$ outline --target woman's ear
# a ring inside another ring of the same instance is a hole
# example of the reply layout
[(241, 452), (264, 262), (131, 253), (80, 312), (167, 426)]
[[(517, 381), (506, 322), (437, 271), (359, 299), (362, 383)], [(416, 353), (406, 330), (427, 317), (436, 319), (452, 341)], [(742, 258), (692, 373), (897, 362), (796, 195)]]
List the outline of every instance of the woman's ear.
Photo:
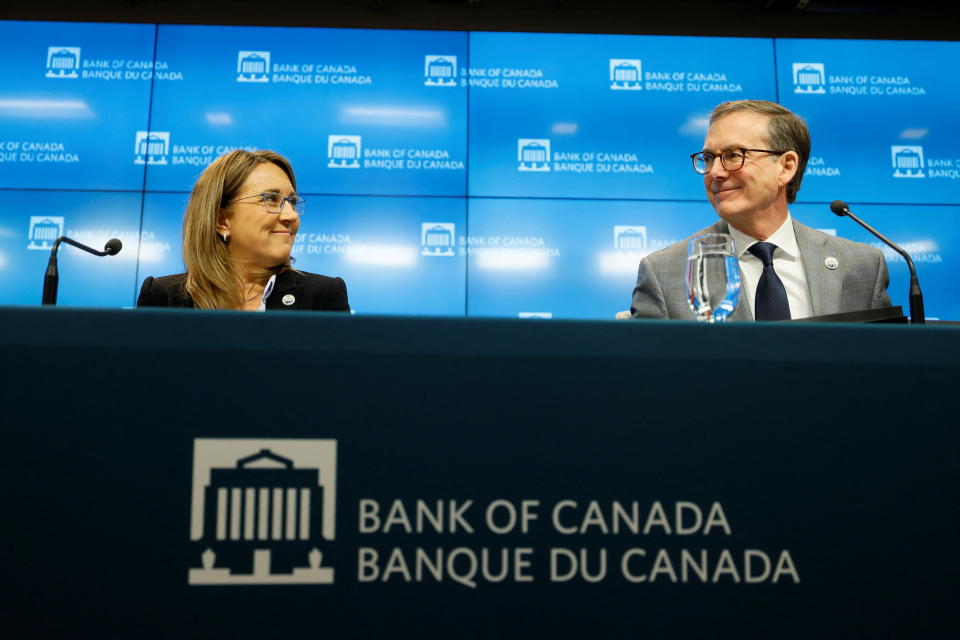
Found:
[(218, 212), (216, 227), (217, 233), (222, 236), (224, 233), (229, 234), (230, 226), (229, 212), (222, 208)]

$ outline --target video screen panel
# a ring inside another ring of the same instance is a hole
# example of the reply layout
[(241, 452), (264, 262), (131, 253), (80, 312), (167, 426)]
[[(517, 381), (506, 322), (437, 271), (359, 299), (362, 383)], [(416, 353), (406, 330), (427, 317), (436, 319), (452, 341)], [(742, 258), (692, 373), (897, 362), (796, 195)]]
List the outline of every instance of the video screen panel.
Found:
[(142, 190), (144, 167), (134, 161), (134, 132), (147, 129), (151, 82), (154, 75), (154, 25), (32, 22), (0, 22), (0, 69), (4, 69), (0, 90), (0, 188), (83, 189)]
[(829, 202), (835, 199), (864, 202), (960, 204), (960, 156), (957, 152), (957, 141), (960, 137), (960, 120), (956, 116), (956, 106), (960, 101), (960, 88), (955, 70), (960, 66), (960, 42), (873, 41), (777, 39), (776, 48), (781, 103), (806, 118), (812, 135), (812, 155), (799, 199)]
[[(886, 204), (861, 204), (849, 203), (852, 211), (910, 254), (914, 262), (924, 299), (925, 314), (932, 319), (955, 320), (960, 318), (960, 301), (955, 294), (960, 258), (960, 206), (925, 206)], [(807, 224), (841, 237), (875, 246), (883, 251), (890, 274), (889, 294), (894, 305), (902, 305), (905, 314), (909, 314), (909, 271), (904, 258), (888, 247), (852, 220), (835, 216), (826, 205), (794, 204), (797, 216)]]
[(5, 190), (0, 205), (0, 304), (19, 305), (39, 304), (42, 297), (44, 275), (54, 241), (62, 234), (98, 250), (103, 250), (106, 240), (119, 238), (124, 246), (117, 255), (98, 257), (64, 243), (60, 245), (58, 253), (59, 286), (57, 304), (61, 306), (110, 307), (128, 307), (134, 304), (134, 286), (139, 248), (141, 205), (141, 193), (26, 190)]
[(468, 310), (470, 316), (498, 316), (528, 318), (579, 318), (612, 319), (618, 311), (629, 309), (640, 260), (649, 253), (669, 245), (712, 223), (716, 218), (708, 205), (688, 202), (645, 202), (608, 200), (488, 199), (471, 199), (469, 207)]
[(691, 199), (702, 197), (688, 156), (701, 149), (710, 111), (720, 101), (747, 98), (776, 99), (771, 39), (562, 34), (472, 33), (470, 39), (470, 196)]
[(466, 256), (458, 245), (460, 237), (466, 234), (465, 198), (409, 197), (404, 198), (308, 195), (305, 213), (293, 250), (296, 268), (311, 272), (342, 277), (347, 284), (351, 309), (357, 314), (464, 315)]
[(457, 81), (458, 69), (466, 63), (467, 33), (443, 32), (256, 27), (180, 26), (160, 25), (157, 58), (184, 72), (181, 81), (157, 84), (154, 92), (147, 184), (148, 190), (189, 190), (200, 171), (216, 157), (234, 148), (272, 149), (291, 159), (302, 192), (333, 194), (466, 195), (466, 88)]

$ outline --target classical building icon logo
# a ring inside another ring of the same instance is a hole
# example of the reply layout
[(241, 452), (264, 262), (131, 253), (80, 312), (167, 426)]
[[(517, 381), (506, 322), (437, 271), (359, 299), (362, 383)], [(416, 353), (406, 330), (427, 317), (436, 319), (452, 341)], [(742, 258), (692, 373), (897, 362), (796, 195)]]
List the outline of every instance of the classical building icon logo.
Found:
[(137, 131), (135, 138), (135, 156), (134, 163), (141, 165), (145, 164), (150, 165), (165, 165), (168, 163), (167, 156), (169, 154), (170, 138), (170, 132), (152, 131)]
[(550, 139), (530, 139), (520, 138), (518, 141), (518, 171), (536, 171), (545, 172), (550, 171)]
[(827, 92), (825, 88), (826, 82), (824, 63), (805, 63), (793, 63), (792, 66), (794, 92), (798, 94), (823, 94)]
[(345, 135), (328, 135), (328, 168), (360, 168), (359, 160), (361, 155), (361, 136)]
[(29, 224), (28, 237), (29, 242), (27, 248), (31, 250), (50, 250), (57, 237), (63, 235), (64, 225), (64, 217), (46, 216), (31, 216)]
[(642, 90), (642, 64), (640, 59), (609, 59), (609, 77), (611, 84), (609, 89), (616, 90)]
[(421, 255), (426, 256), (455, 256), (455, 223), (448, 223), (426, 222), (421, 224), (421, 238), (422, 248)]
[(256, 82), (260, 83), (269, 82), (270, 64), (270, 51), (238, 51), (237, 74), (237, 82)]
[(457, 56), (425, 55), (425, 77), (424, 84), (427, 86), (457, 86)]
[(647, 247), (647, 230), (646, 226), (624, 226), (618, 225), (613, 227), (614, 239), (614, 249), (620, 251), (644, 251)]
[(334, 569), (323, 565), (325, 547), (334, 540), (335, 520), (336, 441), (312, 439), (195, 439), (194, 447), (193, 486), (191, 513), (191, 540), (196, 543), (196, 562), (188, 571), (188, 583), (192, 585), (311, 584), (333, 584)]
[(78, 47), (70, 47), (54, 46), (48, 48), (45, 77), (50, 78), (79, 78), (77, 71), (80, 66), (80, 61), (81, 49)]
[(893, 177), (900, 178), (925, 178), (923, 150), (922, 146), (912, 145), (891, 145), (892, 165), (894, 169)]

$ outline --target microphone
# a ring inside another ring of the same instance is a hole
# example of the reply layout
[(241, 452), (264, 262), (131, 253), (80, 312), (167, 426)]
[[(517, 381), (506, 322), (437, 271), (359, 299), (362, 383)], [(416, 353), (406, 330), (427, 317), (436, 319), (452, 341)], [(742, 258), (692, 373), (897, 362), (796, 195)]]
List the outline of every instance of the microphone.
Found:
[(59, 278), (57, 260), (57, 252), (61, 242), (65, 242), (94, 255), (99, 256), (116, 255), (122, 248), (122, 243), (118, 238), (113, 238), (107, 241), (103, 251), (96, 250), (65, 236), (59, 236), (54, 243), (45, 273), (41, 305), (56, 305)]
[(847, 204), (840, 200), (835, 200), (830, 205), (831, 211), (839, 217), (848, 216), (903, 257), (907, 263), (910, 273), (909, 301), (910, 309), (910, 324), (925, 324), (925, 319), (922, 292), (921, 292), (914, 264), (908, 253), (899, 246), (888, 239), (851, 212)]

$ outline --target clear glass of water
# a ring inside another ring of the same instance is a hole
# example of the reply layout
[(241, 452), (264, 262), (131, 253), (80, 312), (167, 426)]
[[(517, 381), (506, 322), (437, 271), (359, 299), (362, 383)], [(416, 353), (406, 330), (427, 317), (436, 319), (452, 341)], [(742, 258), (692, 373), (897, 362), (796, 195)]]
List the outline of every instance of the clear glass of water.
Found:
[(733, 311), (739, 299), (741, 285), (739, 268), (733, 238), (728, 234), (703, 234), (691, 238), (688, 243), (687, 284), (688, 301), (697, 320), (709, 323), (723, 323)]

